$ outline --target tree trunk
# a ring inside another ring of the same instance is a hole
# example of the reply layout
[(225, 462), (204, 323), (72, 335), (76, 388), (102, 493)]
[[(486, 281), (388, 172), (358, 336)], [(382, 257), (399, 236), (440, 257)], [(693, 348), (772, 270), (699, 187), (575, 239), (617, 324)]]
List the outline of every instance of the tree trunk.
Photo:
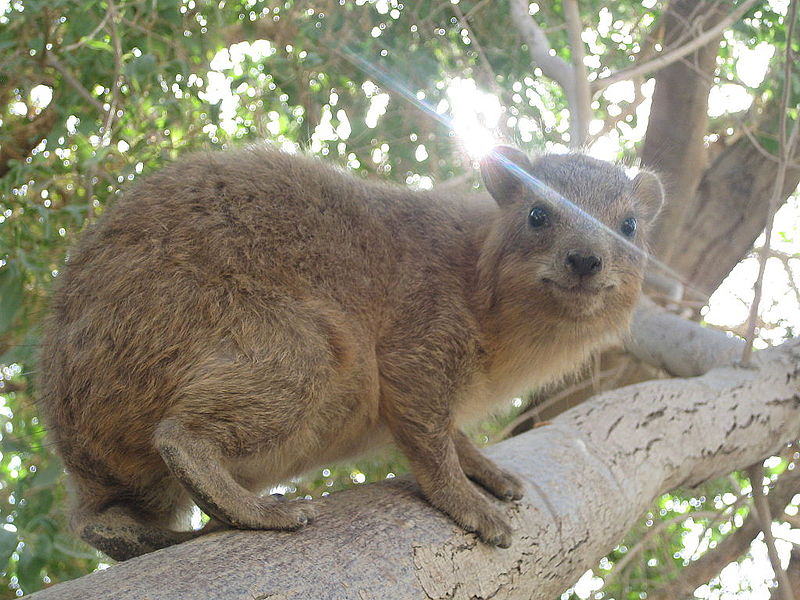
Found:
[[(705, 136), (708, 132), (708, 96), (713, 81), (719, 45), (718, 38), (688, 57), (661, 70), (656, 75), (656, 85), (644, 144), (641, 155), (642, 163), (660, 173), (666, 186), (668, 201), (658, 223), (653, 246), (654, 254), (676, 271), (695, 289), (692, 297), (709, 296), (752, 247), (754, 241), (765, 227), (769, 200), (778, 169), (778, 161), (761, 153), (746, 135), (729, 146), (724, 146), (724, 141), (715, 142), (715, 159), (708, 165), (709, 150)], [(693, 22), (704, 18), (707, 27), (723, 18), (729, 9), (724, 3), (703, 5), (691, 0), (678, 0), (670, 3), (666, 19), (665, 45), (669, 45), (691, 33)], [(780, 94), (775, 94), (757, 117), (758, 129), (767, 132), (776, 132), (780, 114)], [(800, 167), (788, 168), (781, 199), (785, 201), (800, 182)]]
[[(552, 600), (615, 545), (657, 495), (680, 485), (690, 486), (752, 464), (773, 453), (800, 434), (800, 343), (791, 342), (756, 354), (752, 367), (717, 367), (702, 377), (651, 381), (606, 393), (564, 413), (549, 426), (540, 427), (487, 450), (498, 463), (519, 473), (526, 483), (526, 499), (505, 509), (516, 529), (513, 546), (505, 551), (483, 545), (421, 499), (414, 483), (406, 478), (350, 490), (316, 501), (321, 516), (313, 525), (297, 533), (231, 531), (214, 534), (132, 560), (30, 596), (35, 599), (216, 599), (451, 598), (530, 598)], [(708, 341), (716, 348), (709, 353), (701, 341), (715, 334), (684, 320), (682, 327), (668, 327), (657, 356), (666, 368), (673, 369), (674, 348), (687, 338), (686, 328), (693, 329), (698, 356), (734, 352), (719, 336)], [(638, 314), (633, 337), (663, 323), (664, 314), (647, 308)], [(637, 348), (648, 347), (640, 338)]]
[[(708, 295), (715, 290), (738, 262), (745, 256), (765, 227), (771, 193), (777, 176), (778, 162), (762, 155), (747, 137), (743, 137), (723, 151), (704, 174), (689, 210), (689, 217), (684, 222), (675, 242), (678, 249), (673, 255), (670, 265)], [(794, 166), (787, 170), (781, 197), (782, 203), (796, 189), (800, 178), (800, 167)], [(777, 114), (769, 118), (777, 123)]]
[[(706, 166), (706, 151), (704, 140), (708, 122), (708, 99), (719, 49), (719, 37), (681, 61), (672, 64), (657, 72), (651, 111), (641, 156), (642, 163), (663, 174), (668, 201), (658, 222), (653, 248), (656, 256), (668, 263), (675, 250), (674, 237), (681, 229), (699, 182)], [(702, 7), (693, 0), (678, 0), (670, 3), (665, 16), (665, 46), (671, 46), (686, 38), (692, 31), (694, 22), (702, 16), (697, 14), (703, 10), (712, 12), (707, 17), (712, 22), (724, 17), (725, 12), (714, 8), (714, 2)]]

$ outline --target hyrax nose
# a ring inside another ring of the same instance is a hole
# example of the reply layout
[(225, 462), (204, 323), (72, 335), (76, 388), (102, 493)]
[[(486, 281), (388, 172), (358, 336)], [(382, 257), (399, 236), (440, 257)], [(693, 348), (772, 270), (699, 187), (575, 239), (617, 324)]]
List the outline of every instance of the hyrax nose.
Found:
[(566, 257), (566, 264), (568, 269), (578, 276), (591, 276), (602, 270), (602, 259), (592, 254), (586, 254), (575, 251), (570, 251)]

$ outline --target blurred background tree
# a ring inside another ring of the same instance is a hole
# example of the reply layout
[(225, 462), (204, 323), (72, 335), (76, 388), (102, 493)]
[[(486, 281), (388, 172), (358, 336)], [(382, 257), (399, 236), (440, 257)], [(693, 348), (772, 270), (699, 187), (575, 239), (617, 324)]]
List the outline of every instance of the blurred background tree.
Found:
[[(475, 0), (315, 0), (306, 2), (163, 0), (0, 0), (0, 396), (0, 597), (14, 597), (103, 567), (103, 557), (68, 534), (62, 467), (50, 450), (35, 407), (36, 349), (49, 290), (72, 241), (131, 183), (188, 150), (219, 148), (266, 140), (288, 150), (313, 153), (361, 174), (424, 189), (438, 185), (466, 192), (474, 185), (474, 157), (494, 139), (513, 142), (531, 151), (563, 151), (578, 145), (599, 158), (647, 164), (664, 174), (670, 199), (653, 249), (680, 276), (680, 284), (659, 284), (649, 291), (683, 314), (744, 333), (758, 263), (752, 248), (762, 246), (775, 181), (783, 177), (773, 204), (777, 207), (756, 346), (791, 338), (800, 322), (799, 257), (800, 211), (793, 193), (800, 177), (795, 140), (779, 130), (797, 123), (800, 82), (786, 47), (792, 8), (788, 0), (661, 0), (535, 2)], [(736, 474), (700, 489), (664, 495), (625, 541), (562, 597), (587, 598), (769, 597), (772, 574), (751, 513), (751, 485), (744, 475)], [(618, 352), (598, 358), (590, 377), (544, 398), (509, 399), (509, 413), (479, 426), (474, 433), (483, 444), (529, 428), (600, 390), (660, 375)], [(797, 446), (766, 462), (774, 525), (785, 567), (800, 573)], [(289, 495), (318, 495), (406, 471), (398, 453), (391, 452), (353, 466), (332, 465), (280, 489)]]

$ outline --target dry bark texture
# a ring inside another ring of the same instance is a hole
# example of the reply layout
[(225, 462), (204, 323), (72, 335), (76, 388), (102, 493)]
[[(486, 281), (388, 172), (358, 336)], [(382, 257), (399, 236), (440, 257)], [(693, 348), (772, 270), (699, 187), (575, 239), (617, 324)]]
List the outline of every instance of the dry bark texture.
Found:
[[(563, 414), (550, 424), (488, 449), (493, 460), (519, 473), (526, 483), (526, 499), (506, 510), (516, 529), (512, 547), (505, 551), (483, 545), (423, 501), (410, 480), (386, 482), (340, 493), (317, 502), (320, 515), (316, 524), (297, 533), (257, 532), (223, 532), (144, 556), (31, 596), (36, 599), (221, 599), (366, 598), (550, 599), (559, 593), (617, 543), (656, 496), (679, 485), (690, 486), (756, 462), (800, 435), (800, 343), (792, 342), (757, 354), (752, 367), (724, 366), (697, 378), (651, 381), (603, 394)], [(663, 341), (674, 346), (685, 332), (675, 329), (676, 338)], [(638, 323), (647, 322), (646, 313), (638, 317)], [(664, 316), (650, 312), (657, 321)]]

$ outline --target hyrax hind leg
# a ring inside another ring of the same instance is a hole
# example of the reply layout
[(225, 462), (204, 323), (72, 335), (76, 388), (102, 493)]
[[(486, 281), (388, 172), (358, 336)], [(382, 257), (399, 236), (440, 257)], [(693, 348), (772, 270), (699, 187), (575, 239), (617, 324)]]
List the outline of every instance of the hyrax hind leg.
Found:
[(207, 528), (195, 531), (176, 532), (146, 524), (129, 509), (119, 505), (114, 505), (96, 513), (79, 512), (73, 519), (72, 525), (82, 539), (115, 560), (122, 561), (169, 546), (184, 542), (209, 532)]
[[(317, 440), (320, 419), (326, 419), (319, 406), (328, 392), (333, 371), (332, 354), (326, 338), (313, 319), (298, 311), (281, 323), (271, 322), (269, 330), (247, 348), (242, 341), (199, 364), (181, 389), (168, 414), (156, 428), (154, 439), (156, 448), (171, 473), (184, 487), (202, 511), (235, 528), (292, 530), (301, 527), (314, 519), (314, 510), (307, 501), (281, 501), (269, 496), (259, 496), (257, 486), (262, 483), (277, 483), (288, 475), (295, 475), (286, 457), (302, 456)], [(249, 465), (248, 473), (242, 474), (243, 465)]]
[(151, 478), (125, 487), (118, 480), (109, 485), (93, 478), (87, 479), (74, 470), (69, 478), (74, 488), (74, 510), (71, 521), (71, 527), (82, 539), (114, 559), (120, 561), (192, 539), (216, 529), (219, 524), (209, 523), (202, 530), (192, 531), (189, 526), (189, 509), (192, 503), (186, 492), (178, 482), (160, 473), (150, 472)]
[(301, 501), (281, 502), (270, 496), (261, 497), (246, 489), (236, 481), (224, 465), (225, 457), (220, 447), (215, 442), (205, 439), (185, 427), (174, 418), (168, 418), (160, 424), (156, 433), (156, 445), (164, 461), (172, 473), (183, 485), (197, 504), (204, 512), (233, 527), (245, 529), (268, 529), (291, 530), (300, 528), (314, 519), (314, 510), (309, 504)]

